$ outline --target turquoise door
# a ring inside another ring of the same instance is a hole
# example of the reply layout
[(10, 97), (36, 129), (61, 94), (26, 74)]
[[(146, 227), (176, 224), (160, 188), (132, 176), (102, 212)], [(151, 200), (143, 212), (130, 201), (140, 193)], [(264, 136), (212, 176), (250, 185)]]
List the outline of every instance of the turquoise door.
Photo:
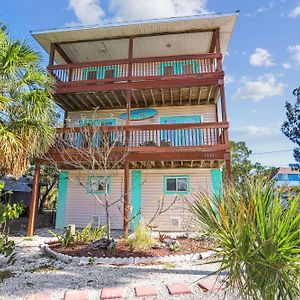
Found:
[(141, 186), (142, 182), (141, 177), (141, 170), (132, 170), (131, 175), (132, 182), (131, 201), (131, 208), (132, 206), (131, 215), (131, 229), (133, 232), (139, 223), (140, 223), (141, 219)]
[[(102, 126), (115, 126), (116, 124), (116, 119), (100, 119), (90, 120), (86, 119), (88, 120), (80, 120), (79, 122), (79, 126), (82, 127), (87, 125)], [(100, 141), (101, 141), (99, 132), (98, 134), (97, 132), (95, 136), (94, 146), (96, 147), (100, 147)], [(78, 148), (83, 147), (83, 143), (82, 139), (81, 134), (78, 135), (77, 146)], [(112, 135), (112, 140), (113, 138), (113, 132)]]
[[(196, 146), (202, 144), (202, 138), (201, 129), (195, 128), (197, 129), (188, 129), (166, 130), (162, 131), (161, 136), (161, 140), (165, 143), (171, 146)], [(197, 123), (201, 122), (201, 116), (172, 116), (170, 117), (160, 117), (160, 124), (176, 124)]]

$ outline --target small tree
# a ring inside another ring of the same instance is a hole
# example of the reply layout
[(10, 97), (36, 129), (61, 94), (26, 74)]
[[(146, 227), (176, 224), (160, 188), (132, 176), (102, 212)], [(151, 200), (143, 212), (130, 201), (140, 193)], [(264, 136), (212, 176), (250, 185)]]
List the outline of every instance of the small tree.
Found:
[(258, 176), (266, 177), (270, 177), (273, 172), (274, 172), (275, 168), (271, 167), (262, 166), (260, 163), (256, 162), (257, 163), (252, 163), (250, 159), (250, 155), (252, 154), (252, 150), (247, 147), (246, 143), (242, 141), (238, 142), (230, 141), (231, 155), (232, 174), (232, 178), (234, 183), (238, 184), (244, 181), (250, 177), (260, 177)]
[(296, 144), (296, 148), (294, 150), (294, 157), (298, 164), (293, 164), (294, 169), (295, 168), (299, 168), (300, 166), (300, 87), (299, 87), (293, 91), (293, 95), (297, 97), (296, 102), (294, 105), (289, 102), (286, 102), (286, 113), (287, 119), (283, 124), (281, 129), (284, 134), (294, 143)]
[[(87, 187), (89, 192), (93, 195), (94, 199), (105, 209), (107, 232), (107, 238), (109, 239), (111, 234), (110, 213), (110, 208), (114, 205), (119, 204), (119, 211), (124, 203), (124, 198), (126, 194), (123, 190), (122, 183), (120, 189), (121, 192), (119, 197), (115, 199), (111, 199), (108, 178), (116, 176), (124, 166), (125, 159), (128, 153), (128, 147), (125, 146), (126, 142), (126, 138), (125, 131), (122, 127), (108, 126), (103, 123), (101, 127), (97, 127), (96, 110), (92, 120), (87, 120), (83, 119), (78, 122), (82, 125), (76, 128), (72, 127), (68, 128), (66, 132), (57, 136), (53, 148), (60, 157), (60, 162), (65, 168), (77, 169), (76, 182), (85, 189), (86, 185), (85, 177), (81, 175), (86, 172), (91, 179)], [(45, 159), (52, 164), (57, 171), (60, 172), (60, 166), (56, 159), (49, 154), (46, 154)], [(96, 185), (101, 186), (102, 194), (98, 194), (94, 187)], [(99, 176), (101, 176), (101, 180), (97, 181)]]

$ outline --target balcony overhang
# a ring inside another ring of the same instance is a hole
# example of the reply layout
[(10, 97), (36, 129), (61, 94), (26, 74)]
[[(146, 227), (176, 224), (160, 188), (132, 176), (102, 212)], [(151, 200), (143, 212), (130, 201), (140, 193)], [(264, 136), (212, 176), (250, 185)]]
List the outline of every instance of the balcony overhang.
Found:
[(55, 57), (56, 63), (61, 64), (66, 63), (66, 56), (72, 63), (107, 60), (123, 59), (128, 57), (128, 37), (134, 37), (133, 50), (133, 57), (138, 58), (142, 57), (180, 55), (187, 54), (212, 52), (214, 32), (217, 28), (220, 33), (220, 47), (221, 53), (226, 53), (228, 45), (238, 14), (234, 13), (232, 14), (214, 14), (155, 20), (100, 25), (84, 27), (59, 29), (33, 32), (32, 35), (48, 54), (51, 50), (51, 44), (55, 44), (59, 45), (60, 49)]

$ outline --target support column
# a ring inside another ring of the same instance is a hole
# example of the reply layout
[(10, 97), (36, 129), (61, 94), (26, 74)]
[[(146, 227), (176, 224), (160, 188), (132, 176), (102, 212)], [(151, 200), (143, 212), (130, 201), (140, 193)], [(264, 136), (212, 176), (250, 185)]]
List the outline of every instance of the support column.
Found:
[(28, 230), (27, 234), (29, 237), (33, 236), (35, 225), (37, 209), (39, 193), (39, 189), (40, 169), (40, 163), (37, 161), (35, 164), (35, 168), (33, 184), (32, 191), (30, 206), (29, 220), (28, 223)]
[(129, 199), (129, 174), (130, 170), (129, 165), (129, 161), (125, 160), (124, 167), (124, 213), (123, 226), (124, 236), (128, 236), (129, 231), (130, 215), (131, 205)]
[[(129, 197), (129, 177), (130, 170), (129, 165), (129, 161), (125, 157), (124, 168), (124, 209), (123, 224), (123, 228), (124, 236), (128, 236), (129, 230), (130, 217), (131, 205)], [(132, 72), (133, 45), (133, 37), (129, 37), (128, 42), (128, 82), (132, 81), (131, 80)], [(128, 89), (126, 92), (126, 123), (125, 121), (126, 127), (130, 124), (130, 114), (131, 108), (132, 90)], [(126, 128), (125, 139), (125, 145), (126, 149), (128, 149), (130, 137), (130, 131)]]
[[(129, 166), (129, 162), (126, 157), (125, 159), (124, 166), (124, 209), (123, 226), (124, 236), (127, 236), (129, 231), (131, 205), (129, 197), (129, 171), (130, 173)], [(126, 127), (129, 126), (130, 124), (130, 118), (131, 102), (132, 94), (131, 90), (126, 90)], [(126, 128), (125, 143), (126, 149), (128, 149), (130, 137), (130, 131)]]
[(231, 181), (232, 177), (231, 176), (231, 162), (230, 151), (226, 151), (224, 155), (225, 163), (226, 177), (228, 181)]

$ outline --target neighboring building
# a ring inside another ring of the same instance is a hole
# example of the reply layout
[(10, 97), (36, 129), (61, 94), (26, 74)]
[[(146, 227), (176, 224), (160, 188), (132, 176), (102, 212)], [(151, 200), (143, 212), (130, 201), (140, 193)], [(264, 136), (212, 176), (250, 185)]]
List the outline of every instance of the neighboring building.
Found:
[[(81, 227), (93, 221), (105, 224), (105, 211), (90, 193), (90, 189), (101, 194), (106, 187), (111, 197), (117, 199), (123, 191), (128, 191), (124, 196), (124, 210), (120, 211), (117, 205), (110, 207), (111, 223), (113, 229), (127, 228), (129, 215), (141, 211), (141, 218), (147, 222), (155, 212), (157, 207), (155, 201), (164, 196), (164, 200), (168, 205), (177, 194), (185, 196), (188, 201), (192, 201), (192, 192), (198, 189), (216, 193), (220, 190), (222, 178), (222, 169), (226, 169), (227, 174), (230, 178), (230, 151), (228, 139), (228, 125), (224, 84), (223, 60), (237, 17), (237, 13), (186, 17), (108, 25), (104, 25), (35, 32), (33, 36), (50, 56), (48, 70), (55, 78), (56, 84), (53, 94), (57, 104), (64, 110), (73, 127), (81, 127), (81, 119), (92, 120), (94, 108), (98, 106), (96, 125), (114, 125), (121, 139), (119, 143), (129, 151), (123, 169), (114, 178), (90, 177), (87, 171), (83, 176), (86, 184), (84, 188), (74, 180), (78, 170), (64, 169), (59, 151), (52, 149), (49, 153), (64, 170), (61, 174), (59, 182), (58, 205), (56, 227), (61, 228), (71, 223)], [(183, 231), (185, 210), (183, 202), (179, 199), (171, 209), (157, 219), (157, 230), (170, 231)], [(58, 131), (65, 133), (66, 140), (71, 129), (66, 127)], [(78, 134), (75, 143), (80, 147), (84, 147)], [(132, 223), (131, 228), (139, 222)]]
[(279, 168), (278, 168), (275, 175), (274, 176), (276, 179), (276, 186), (279, 187), (283, 187), (289, 189), (293, 189), (297, 187), (300, 187), (300, 170), (294, 169), (287, 167), (281, 167)]
[[(31, 192), (32, 180), (24, 177), (19, 177), (21, 178), (17, 179), (6, 177), (2, 177), (1, 179), (0, 177), (0, 182), (4, 182), (3, 194), (0, 200), (3, 202), (8, 203), (24, 202), (26, 208), (29, 207), (31, 196)], [(9, 193), (10, 190), (13, 193)]]

